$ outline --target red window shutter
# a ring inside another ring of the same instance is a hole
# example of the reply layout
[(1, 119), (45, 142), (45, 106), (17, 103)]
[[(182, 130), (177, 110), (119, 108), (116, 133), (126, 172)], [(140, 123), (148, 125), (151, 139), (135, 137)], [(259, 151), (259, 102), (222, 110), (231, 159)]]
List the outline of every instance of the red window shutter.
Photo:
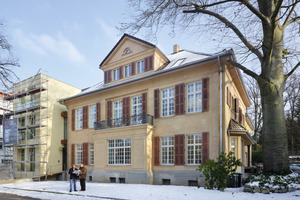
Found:
[(242, 111), (240, 107), (239, 110), (239, 123), (242, 124)]
[(230, 91), (228, 86), (227, 89), (227, 105), (230, 106), (231, 99), (230, 96)]
[(159, 118), (159, 89), (155, 89), (154, 92), (154, 118)]
[(104, 83), (107, 83), (108, 79), (107, 81), (107, 73), (109, 72), (105, 71), (104, 72)]
[(71, 149), (71, 165), (75, 164), (75, 144), (72, 144)]
[(175, 135), (175, 165), (184, 165), (185, 161), (184, 154), (185, 141), (184, 140), (184, 134), (180, 134), (182, 135)]
[(108, 70), (107, 75), (107, 81), (108, 83), (111, 82), (112, 78), (111, 74), (111, 70)]
[(72, 131), (76, 130), (75, 129), (75, 109), (72, 109)]
[(142, 96), (142, 112), (143, 114), (147, 114), (147, 93), (143, 93)]
[(148, 70), (153, 70), (154, 66), (154, 56), (152, 55), (153, 56), (149, 56), (148, 62), (149, 62), (148, 66)]
[(238, 113), (239, 111), (239, 98), (236, 98), (235, 101), (235, 112)]
[(112, 102), (111, 101), (107, 101), (107, 120), (106, 118), (107, 122), (107, 125), (111, 126), (109, 125), (111, 125), (112, 111)]
[(148, 57), (145, 57), (144, 60), (144, 70), (146, 73), (149, 69), (148, 68), (148, 59), (149, 61)]
[(119, 69), (119, 79), (122, 79), (123, 77), (123, 66), (120, 66)]
[(154, 137), (154, 165), (157, 166), (159, 165), (159, 141), (160, 141), (158, 136)]
[(203, 132), (202, 135), (202, 163), (205, 163), (209, 158), (209, 133), (207, 132)]
[(183, 83), (181, 84), (179, 84), (175, 85), (175, 114), (177, 115), (184, 114), (185, 112), (185, 84)]
[(88, 106), (84, 106), (83, 109), (83, 129), (89, 128), (88, 127)]
[(135, 67), (136, 63), (134, 62), (132, 62), (131, 65), (131, 75), (135, 75)]
[(130, 113), (130, 97), (126, 97), (122, 99), (122, 110), (123, 120), (123, 124), (128, 125), (130, 124), (130, 117), (129, 119)]
[(96, 103), (96, 121), (99, 122), (100, 121), (100, 117), (101, 111), (100, 103), (98, 103), (100, 102)]
[(203, 113), (204, 111), (208, 111), (209, 109), (209, 78), (203, 78), (202, 83), (202, 109)]
[(88, 143), (83, 143), (82, 147), (83, 145), (82, 152), (82, 159), (83, 157), (82, 162), (84, 165), (88, 165)]

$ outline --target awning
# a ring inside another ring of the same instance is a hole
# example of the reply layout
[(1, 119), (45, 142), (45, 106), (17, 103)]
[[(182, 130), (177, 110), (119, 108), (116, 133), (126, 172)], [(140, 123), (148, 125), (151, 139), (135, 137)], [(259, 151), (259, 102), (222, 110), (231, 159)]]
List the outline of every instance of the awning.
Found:
[(244, 144), (248, 145), (251, 145), (255, 143), (254, 139), (252, 137), (246, 129), (236, 121), (232, 119), (231, 120), (229, 124), (228, 132), (229, 132), (231, 136), (240, 136), (244, 139), (246, 143)]

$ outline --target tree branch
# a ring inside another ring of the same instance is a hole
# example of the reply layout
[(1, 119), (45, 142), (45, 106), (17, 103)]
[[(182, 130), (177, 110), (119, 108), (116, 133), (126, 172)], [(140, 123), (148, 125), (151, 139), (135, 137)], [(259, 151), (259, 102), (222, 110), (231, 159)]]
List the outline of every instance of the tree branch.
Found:
[(254, 72), (248, 69), (239, 63), (236, 62), (231, 59), (227, 59), (227, 63), (228, 62), (232, 65), (242, 70), (243, 72), (252, 77), (255, 79), (257, 79), (258, 75)]
[(299, 61), (289, 73), (285, 75), (285, 79), (286, 79), (291, 75), (292, 75), (295, 70), (300, 66), (300, 62)]
[(209, 15), (214, 17), (218, 19), (231, 29), (236, 34), (249, 50), (255, 54), (259, 59), (262, 62), (263, 55), (262, 54), (259, 50), (252, 45), (240, 31), (234, 24), (224, 17), (214, 12), (207, 10), (201, 9), (197, 9), (197, 8), (194, 10), (185, 10), (182, 12), (187, 13), (200, 13)]
[(272, 15), (272, 18), (275, 19), (276, 19), (277, 16), (279, 12), (283, 2), (283, 0), (279, 0), (277, 3), (277, 5)]
[(299, 16), (295, 18), (293, 18), (287, 22), (286, 26), (290, 25), (290, 24), (295, 22), (299, 20), (300, 20), (300, 16)]
[(289, 25), (291, 23), (293, 23), (293, 21), (291, 22), (291, 20), (289, 20), (291, 16), (294, 11), (296, 6), (298, 3), (299, 2), (295, 2), (291, 9), (284, 22), (283, 25), (285, 27)]

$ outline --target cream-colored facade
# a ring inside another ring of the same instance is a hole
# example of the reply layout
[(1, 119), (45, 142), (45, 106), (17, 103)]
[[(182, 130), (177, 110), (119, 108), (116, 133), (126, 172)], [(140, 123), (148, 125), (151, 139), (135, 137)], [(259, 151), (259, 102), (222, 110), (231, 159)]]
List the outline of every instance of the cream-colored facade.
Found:
[[(238, 159), (242, 160), (243, 166), (239, 171), (251, 165), (251, 146), (253, 141), (249, 133), (253, 128), (245, 112), (250, 103), (238, 71), (227, 63), (227, 59), (233, 57), (233, 51), (227, 51), (213, 55), (207, 55), (179, 49), (178, 46), (174, 46), (174, 52), (167, 57), (154, 45), (129, 35), (125, 34), (100, 65), (100, 69), (104, 71), (105, 79), (104, 84), (87, 90), (77, 95), (61, 100), (68, 108), (68, 128), (69, 132), (68, 145), (68, 164), (74, 163), (78, 164), (82, 162), (86, 164), (88, 171), (88, 179), (103, 182), (114, 182), (164, 184), (192, 185), (202, 181), (196, 168), (207, 159), (216, 159), (223, 152), (234, 151)], [(226, 100), (231, 94), (230, 103)]]
[(5, 119), (13, 118), (18, 120), (18, 144), (7, 144), (6, 146), (13, 146), (13, 173), (15, 178), (22, 178), (26, 177), (33, 178), (39, 178), (43, 176), (49, 176), (61, 173), (63, 172), (63, 151), (64, 145), (60, 142), (65, 139), (64, 136), (64, 118), (60, 116), (62, 112), (67, 111), (66, 107), (58, 102), (59, 99), (80, 93), (81, 90), (50, 77), (44, 74), (38, 74), (34, 76), (15, 84), (14, 85), (12, 94), (4, 98), (13, 102), (13, 111), (5, 114)]

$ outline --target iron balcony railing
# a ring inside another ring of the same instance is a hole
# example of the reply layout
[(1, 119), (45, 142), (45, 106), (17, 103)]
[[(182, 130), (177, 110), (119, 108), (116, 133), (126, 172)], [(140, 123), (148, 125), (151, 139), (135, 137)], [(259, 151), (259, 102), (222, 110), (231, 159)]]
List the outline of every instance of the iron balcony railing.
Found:
[(100, 121), (98, 122), (94, 122), (94, 130), (100, 130), (112, 128), (120, 127), (137, 125), (141, 125), (146, 124), (153, 125), (153, 116), (152, 116), (148, 114), (140, 114), (142, 115), (124, 116), (122, 118), (118, 118), (114, 119)]

